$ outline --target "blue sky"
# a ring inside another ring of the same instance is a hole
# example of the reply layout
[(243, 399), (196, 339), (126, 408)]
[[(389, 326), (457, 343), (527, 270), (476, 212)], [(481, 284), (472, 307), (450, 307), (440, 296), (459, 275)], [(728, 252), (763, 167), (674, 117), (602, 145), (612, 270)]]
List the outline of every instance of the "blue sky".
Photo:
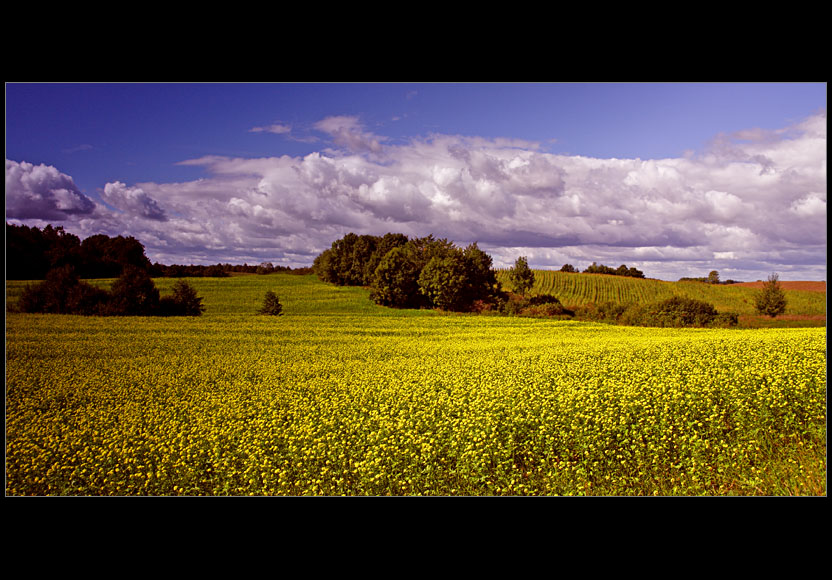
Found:
[(783, 279), (825, 279), (826, 129), (826, 83), (659, 83), (196, 84), (6, 84), (6, 89), (6, 219), (14, 223), (61, 225), (82, 237), (98, 233), (134, 235), (144, 243), (150, 258), (165, 263), (270, 262), (301, 266), (345, 232), (433, 234), (461, 243), (477, 241), (501, 264), (511, 264), (521, 252), (537, 267), (556, 268), (567, 262), (582, 268), (592, 262), (637, 265), (649, 276), (671, 280), (720, 268), (724, 278), (757, 279), (777, 270)]

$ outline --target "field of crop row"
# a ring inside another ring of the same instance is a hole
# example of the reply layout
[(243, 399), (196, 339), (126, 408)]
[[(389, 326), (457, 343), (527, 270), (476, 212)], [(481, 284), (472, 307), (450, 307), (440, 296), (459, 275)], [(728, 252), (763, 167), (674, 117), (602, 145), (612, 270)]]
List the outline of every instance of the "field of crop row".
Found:
[[(651, 279), (641, 279), (619, 276), (535, 270), (535, 284), (531, 292), (535, 294), (554, 294), (564, 305), (579, 306), (591, 303), (615, 302), (622, 304), (633, 302), (645, 303), (658, 301), (677, 296), (683, 296), (711, 303), (721, 312), (726, 311), (747, 315), (755, 313), (754, 298), (757, 289), (748, 285), (711, 285), (699, 282), (673, 282)], [(826, 292), (786, 289), (788, 304), (785, 314), (809, 316), (826, 315)], [(506, 287), (511, 288), (507, 271), (498, 271), (498, 278)]]
[[(624, 495), (825, 494), (826, 357), (825, 329), (725, 330), (627, 328), (588, 323), (391, 310), (372, 305), (363, 289), (330, 287), (306, 276), (273, 275), (193, 280), (207, 308), (199, 318), (111, 318), (11, 314), (7, 316), (6, 417), (6, 491), (8, 495), (412, 495), (504, 495), (607, 494)], [(268, 317), (254, 314), (265, 290), (279, 294), (286, 316)]]

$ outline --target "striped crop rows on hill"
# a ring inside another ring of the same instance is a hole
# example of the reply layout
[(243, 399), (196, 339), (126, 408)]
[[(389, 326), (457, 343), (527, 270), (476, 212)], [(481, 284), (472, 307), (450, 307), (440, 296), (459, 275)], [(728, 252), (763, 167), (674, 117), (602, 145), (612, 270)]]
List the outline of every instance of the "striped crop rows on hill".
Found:
[[(711, 303), (720, 311), (728, 311), (740, 314), (753, 314), (756, 289), (734, 285), (712, 285), (699, 282), (674, 282), (597, 274), (569, 273), (546, 270), (534, 270), (535, 282), (531, 294), (553, 294), (566, 306), (580, 306), (592, 303), (615, 302), (620, 304), (657, 302), (675, 296), (689, 297)], [(788, 303), (786, 314), (821, 315), (826, 313), (825, 293), (805, 291), (786, 290)], [(506, 288), (511, 288), (507, 270), (498, 271), (498, 279)]]

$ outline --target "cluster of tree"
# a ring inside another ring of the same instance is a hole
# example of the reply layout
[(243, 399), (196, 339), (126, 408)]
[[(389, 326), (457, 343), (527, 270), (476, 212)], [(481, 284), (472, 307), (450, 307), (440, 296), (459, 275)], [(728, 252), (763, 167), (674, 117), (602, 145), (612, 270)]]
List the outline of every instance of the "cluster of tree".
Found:
[[(633, 267), (628, 267), (623, 264), (616, 268), (598, 264), (594, 262), (584, 270), (583, 273), (598, 274), (603, 274), (641, 278), (645, 277), (643, 272)], [(578, 272), (571, 264), (565, 264), (561, 269), (562, 272)]]
[(136, 238), (123, 236), (111, 237), (102, 234), (94, 235), (83, 240), (59, 227), (48, 225), (42, 230), (38, 228), (6, 223), (6, 278), (14, 280), (43, 280), (49, 271), (69, 265), (81, 278), (113, 278), (119, 276), (127, 265), (149, 271), (151, 265), (143, 246)]
[(736, 326), (738, 322), (738, 315), (730, 312), (720, 313), (712, 304), (692, 298), (676, 296), (671, 298), (647, 304), (621, 304), (613, 302), (585, 305), (575, 310), (574, 315), (580, 319), (634, 326), (667, 327), (727, 327)]
[(371, 298), (378, 304), (400, 308), (436, 308), (452, 311), (469, 311), (478, 308), (478, 303), (498, 302), (500, 291), (490, 256), (473, 243), (463, 249), (444, 239), (437, 239), (430, 235), (426, 237), (410, 239), (403, 234), (389, 233), (382, 236), (360, 235), (350, 233), (335, 242), (314, 260), (313, 269), (321, 280), (338, 285), (361, 285), (371, 288)]
[(741, 282), (729, 279), (721, 282), (718, 271), (714, 270), (709, 273), (708, 277), (683, 277), (678, 280), (681, 282), (699, 282), (711, 284), (726, 284), (724, 285), (733, 284), (739, 283)]
[(16, 308), (21, 312), (113, 316), (200, 316), (205, 309), (194, 288), (184, 280), (179, 280), (174, 284), (172, 296), (161, 296), (147, 270), (130, 265), (125, 266), (121, 274), (114, 282), (109, 291), (82, 281), (70, 264), (51, 269), (42, 283), (26, 286)]
[(80, 278), (87, 279), (119, 277), (126, 266), (133, 266), (148, 271), (151, 277), (169, 277), (173, 278), (196, 277), (225, 277), (233, 273), (246, 273), (267, 274), (281, 272), (303, 275), (312, 273), (311, 267), (293, 268), (265, 262), (255, 265), (242, 264), (187, 265), (151, 263), (145, 254), (145, 247), (136, 238), (120, 236), (115, 237), (99, 234), (81, 240), (78, 236), (65, 231), (62, 226), (55, 227), (48, 225), (42, 229), (6, 223), (6, 278), (12, 280), (44, 280), (49, 270), (70, 265)]

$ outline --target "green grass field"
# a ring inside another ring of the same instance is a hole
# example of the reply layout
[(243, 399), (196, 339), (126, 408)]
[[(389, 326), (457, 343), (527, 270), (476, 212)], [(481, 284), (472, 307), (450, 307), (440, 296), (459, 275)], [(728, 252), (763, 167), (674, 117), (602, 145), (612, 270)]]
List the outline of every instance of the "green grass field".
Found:
[[(387, 309), (371, 303), (366, 289), (333, 287), (308, 276), (274, 275), (191, 280), (207, 306), (203, 316), (178, 318), (90, 317), (6, 313), (6, 495), (826, 495), (826, 328), (738, 329), (678, 329), (632, 328), (592, 323)], [(285, 316), (273, 317), (255, 315), (268, 289), (279, 294)], [(7, 307), (13, 305), (26, 283), (7, 281)], [(175, 280), (156, 280), (163, 295)]]

